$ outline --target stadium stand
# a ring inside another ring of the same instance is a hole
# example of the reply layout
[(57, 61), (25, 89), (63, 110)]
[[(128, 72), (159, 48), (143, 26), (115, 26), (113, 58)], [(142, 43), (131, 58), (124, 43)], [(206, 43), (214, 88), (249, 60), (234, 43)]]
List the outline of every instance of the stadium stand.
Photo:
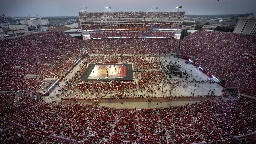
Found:
[[(67, 104), (41, 102), (35, 97), (45, 78), (62, 78), (70, 72), (80, 58), (84, 58), (79, 70), (68, 80), (64, 79), (66, 84), (62, 90), (61, 98), (68, 97), (78, 91), (82, 93), (91, 92), (87, 95), (87, 99), (110, 98), (117, 99), (142, 97), (146, 99), (159, 96), (156, 90), (162, 91), (161, 97), (168, 95), (168, 90), (164, 87), (173, 88), (181, 83), (170, 83), (165, 73), (159, 69), (164, 67), (160, 64), (168, 61), (161, 61), (156, 56), (166, 56), (176, 54), (179, 40), (173, 39), (173, 32), (151, 31), (115, 31), (91, 32), (93, 38), (103, 38), (80, 41), (60, 32), (53, 32), (39, 33), (12, 39), (0, 40), (0, 46), (1, 50), (0, 91), (9, 91), (5, 93), (0, 93), (0, 142), (5, 143), (125, 143), (256, 143), (255, 135), (256, 129), (256, 100), (243, 97), (237, 97), (230, 99), (219, 96), (213, 99), (185, 105), (166, 108), (142, 109), (118, 109), (80, 103), (76, 100), (81, 97), (74, 95), (74, 103)], [(180, 41), (181, 55), (175, 55), (188, 61), (192, 60), (194, 65), (201, 66), (204, 71), (225, 81), (225, 88), (238, 88), (240, 93), (255, 96), (256, 91), (255, 72), (255, 55), (256, 37), (231, 33), (199, 31)], [(133, 63), (133, 71), (140, 71), (140, 75), (135, 72), (134, 77), (139, 81), (133, 82), (112, 81), (108, 82), (90, 82), (82, 83), (79, 79), (89, 63), (115, 63), (119, 61), (126, 63)], [(184, 13), (156, 13), (125, 12), (119, 13), (80, 13), (80, 15), (97, 22), (99, 18), (104, 17), (108, 20), (134, 18), (142, 19), (155, 17), (154, 21), (162, 20), (169, 17), (174, 18), (184, 17)], [(145, 24), (141, 27), (136, 24), (124, 24), (110, 27), (144, 28)], [(105, 25), (83, 25), (84, 29), (105, 28)], [(126, 94), (138, 90), (147, 91), (151, 95), (145, 95)], [(167, 38), (138, 38), (141, 36), (169, 37)], [(112, 39), (106, 37), (120, 37), (123, 36), (132, 38)], [(111, 97), (100, 96), (100, 93), (111, 95)], [(165, 23), (160, 23), (158, 28), (165, 27)], [(202, 79), (202, 83), (214, 82)], [(150, 29), (157, 25), (150, 25), (146, 27)], [(148, 60), (147, 55), (156, 57)], [(210, 90), (206, 97), (215, 91)], [(87, 54), (83, 52), (82, 48), (86, 48)], [(194, 79), (186, 82), (194, 82), (198, 80)], [(71, 93), (64, 93), (70, 89)]]
[(79, 15), (80, 24), (83, 30), (88, 30), (109, 29), (116, 29), (143, 30), (151, 30), (155, 28), (178, 29), (176, 28), (181, 29), (181, 24), (184, 18), (185, 12), (106, 12), (89, 12), (83, 11), (85, 12), (80, 12)]
[(163, 39), (103, 39), (97, 40), (99, 39), (96, 40), (86, 41), (86, 47), (88, 47), (88, 53), (95, 54), (101, 54), (99, 53), (106, 54), (155, 54), (159, 54), (170, 53), (175, 52), (175, 49), (179, 42), (175, 39), (167, 39), (169, 40)]
[(91, 38), (101, 38), (118, 37), (131, 38), (135, 38), (152, 37), (159, 37), (157, 38), (161, 37), (168, 38), (173, 38), (175, 33), (174, 32), (166, 31), (105, 31), (103, 32), (91, 32), (90, 35)]
[[(1, 135), (0, 140), (5, 143), (37, 143), (52, 142), (75, 143), (126, 143), (147, 143), (158, 142), (165, 143), (169, 142), (178, 143), (238, 143), (242, 141), (254, 143), (256, 142), (254, 135), (248, 136), (244, 139), (240, 140), (235, 136), (245, 136), (256, 131), (256, 102), (250, 99), (244, 98), (233, 100), (226, 100), (222, 99), (214, 101), (205, 101), (195, 104), (169, 108), (167, 109), (117, 109), (81, 104), (63, 104), (59, 105), (52, 103), (38, 102), (27, 97), (20, 97), (13, 106), (14, 108), (12, 112), (6, 112), (2, 113), (1, 122)], [(1, 101), (1, 104), (5, 104), (6, 101)]]
[(256, 96), (256, 69), (255, 65), (256, 61), (256, 53), (255, 49), (256, 45), (256, 37), (248, 35), (238, 34), (219, 32), (215, 32), (199, 31), (194, 34), (187, 37), (181, 41), (181, 51), (183, 55), (188, 56), (194, 59), (195, 64), (201, 66), (207, 71), (211, 73), (215, 76), (226, 81), (225, 88), (239, 88), (240, 92), (252, 96)]
[(58, 77), (65, 73), (75, 62), (79, 56), (80, 49), (79, 44), (79, 40), (73, 38), (63, 33), (59, 32), (49, 32), (45, 33), (39, 33), (13, 39), (9, 39), (0, 41), (1, 53), (0, 87), (0, 91), (7, 91), (28, 90), (33, 92), (37, 91), (45, 78), (51, 78)]

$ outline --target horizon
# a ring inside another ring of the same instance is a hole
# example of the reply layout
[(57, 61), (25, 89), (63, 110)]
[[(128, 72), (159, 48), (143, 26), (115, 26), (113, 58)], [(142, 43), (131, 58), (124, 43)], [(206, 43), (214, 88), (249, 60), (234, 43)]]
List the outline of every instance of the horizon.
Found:
[[(237, 14), (239, 13), (229, 14), (204, 14), (206, 15), (202, 14), (186, 14), (185, 12), (185, 16), (219, 16), (234, 15), (247, 15), (256, 14), (254, 13), (243, 13)], [(40, 18), (51, 17), (79, 17), (79, 15), (72, 15), (74, 16), (70, 15), (61, 15), (57, 16), (51, 15), (53, 16), (41, 16), (42, 17)], [(6, 16), (6, 18), (18, 17), (22, 18), (29, 17), (29, 16), (10, 16)], [(31, 17), (29, 18), (33, 18), (40, 17), (40, 16), (30, 16)]]
[(256, 9), (255, 8), (256, 4), (256, 0), (192, 0), (149, 0), (128, 0), (130, 1), (122, 0), (77, 0), (73, 1), (69, 0), (45, 0), (41, 1), (33, 0), (1, 0), (0, 13), (6, 15), (6, 17), (26, 17), (30, 15), (31, 17), (42, 16), (40, 17), (61, 16), (78, 16), (78, 12), (87, 7), (87, 11), (92, 12), (102, 12), (106, 11), (105, 7), (111, 7), (111, 11), (115, 12), (122, 11), (128, 11), (126, 12), (135, 11), (145, 11), (143, 12), (152, 11), (177, 11), (176, 6), (182, 6), (181, 11), (185, 11), (185, 15), (220, 15), (239, 14), (256, 13)]

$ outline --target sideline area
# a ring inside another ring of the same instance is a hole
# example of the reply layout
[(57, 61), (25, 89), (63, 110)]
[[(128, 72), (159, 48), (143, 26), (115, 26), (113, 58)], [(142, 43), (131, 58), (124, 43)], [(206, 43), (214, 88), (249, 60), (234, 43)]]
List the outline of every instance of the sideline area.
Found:
[[(74, 103), (78, 103), (76, 102), (92, 105), (96, 105), (106, 107), (121, 109), (142, 109), (161, 108), (169, 108), (173, 106), (180, 106), (190, 104), (197, 103), (201, 101), (209, 100), (213, 100), (214, 101), (219, 99), (219, 97), (213, 96), (210, 96), (206, 97), (183, 97), (159, 98), (152, 98), (148, 99), (142, 98), (136, 98), (116, 99), (103, 99), (93, 100), (73, 99), (64, 99), (58, 102), (59, 103), (63, 104)], [(225, 99), (233, 99), (233, 97), (228, 97)]]
[(65, 82), (65, 80), (69, 80), (73, 78), (71, 77), (74, 77), (75, 73), (79, 71), (83, 65), (82, 65), (85, 60), (86, 59), (82, 59), (70, 72), (62, 81), (60, 81), (58, 85), (53, 89), (49, 95), (50, 96), (46, 96), (42, 99), (46, 102), (50, 102), (57, 101), (61, 100), (62, 97), (60, 96), (59, 98), (60, 93), (61, 95), (62, 88), (64, 88)]

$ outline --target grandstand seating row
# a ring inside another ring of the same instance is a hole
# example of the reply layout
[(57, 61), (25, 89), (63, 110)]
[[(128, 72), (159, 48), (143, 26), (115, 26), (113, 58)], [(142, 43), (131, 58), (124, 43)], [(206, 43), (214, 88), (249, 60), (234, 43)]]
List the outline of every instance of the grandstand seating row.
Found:
[(185, 12), (80, 12), (79, 15), (80, 16), (88, 18), (100, 18), (104, 17), (119, 18), (152, 18), (152, 17), (157, 18), (173, 18), (184, 17)]
[(100, 38), (117, 37), (122, 37), (131, 38), (148, 37), (161, 37), (170, 38), (174, 37), (175, 33), (170, 31), (105, 31), (101, 32), (91, 32), (90, 35), (91, 38)]
[(114, 25), (103, 24), (91, 23), (93, 24), (88, 23), (81, 26), (83, 30), (97, 30), (101, 29), (114, 30), (118, 29), (133, 30), (146, 30), (163, 29), (179, 29), (181, 28), (181, 24), (176, 24), (173, 22), (164, 23), (160, 22), (156, 23), (152, 22), (148, 22), (143, 24), (142, 23), (138, 24), (132, 21), (128, 21), (127, 23), (121, 24), (112, 24)]

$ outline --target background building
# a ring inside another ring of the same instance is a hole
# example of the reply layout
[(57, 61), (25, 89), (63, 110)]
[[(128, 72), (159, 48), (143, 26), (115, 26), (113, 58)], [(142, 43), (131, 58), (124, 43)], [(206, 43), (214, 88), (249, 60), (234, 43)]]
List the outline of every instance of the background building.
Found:
[(234, 33), (238, 33), (247, 34), (256, 35), (256, 14), (252, 14), (254, 15), (251, 15), (247, 17), (243, 17), (239, 18), (239, 20), (235, 28)]
[(38, 18), (40, 19), (33, 18), (29, 18), (31, 19), (26, 20), (28, 19), (22, 20), (19, 22), (24, 25), (35, 26), (42, 25), (40, 26), (45, 26), (49, 24), (49, 23), (48, 19), (44, 19)]

